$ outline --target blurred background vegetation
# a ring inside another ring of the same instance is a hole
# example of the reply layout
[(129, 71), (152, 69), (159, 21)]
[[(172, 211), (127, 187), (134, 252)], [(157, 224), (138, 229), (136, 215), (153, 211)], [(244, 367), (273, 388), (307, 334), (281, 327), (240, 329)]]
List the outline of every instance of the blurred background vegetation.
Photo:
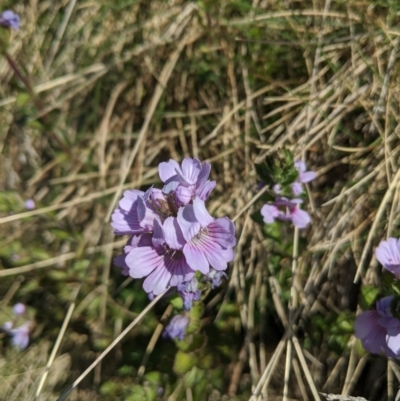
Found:
[[(108, 219), (123, 188), (145, 189), (159, 182), (156, 165), (171, 158), (195, 157), (212, 162), (211, 178), (218, 181), (208, 206), (213, 215), (235, 217), (257, 194), (257, 179), (253, 163), (285, 146), (319, 175), (308, 188), (306, 205), (312, 216), (312, 225), (299, 233), (297, 265), (292, 270), (293, 228), (279, 223), (264, 228), (257, 213), (263, 203), (257, 202), (235, 220), (238, 238), (235, 261), (229, 267), (229, 278), (220, 289), (210, 291), (192, 312), (190, 334), (185, 341), (175, 343), (159, 338), (162, 326), (179, 308), (175, 299), (163, 299), (144, 318), (70, 394), (68, 400), (248, 400), (253, 392), (267, 399), (318, 400), (318, 392), (357, 395), (373, 400), (394, 400), (400, 377), (398, 362), (365, 354), (353, 335), (353, 320), (359, 308), (368, 308), (381, 282), (381, 270), (373, 256), (373, 249), (385, 236), (399, 236), (399, 23), (400, 3), (394, 0), (309, 1), (249, 0), (194, 1), (176, 0), (56, 1), (40, 0), (2, 0), (1, 10), (11, 9), (21, 16), (21, 29), (11, 33), (7, 56), (0, 56), (0, 325), (10, 319), (12, 304), (25, 302), (32, 325), (30, 346), (22, 352), (12, 347), (5, 333), (0, 334), (0, 400), (33, 400), (63, 322), (68, 322), (59, 347), (37, 400), (56, 400), (143, 309), (149, 301), (139, 282), (124, 278), (112, 263), (125, 241), (113, 236)], [(9, 64), (11, 58), (34, 89), (34, 98)], [(293, 336), (287, 341), (290, 297), (292, 302)], [(26, 199), (34, 199), (37, 208), (28, 211), (23, 207)]]

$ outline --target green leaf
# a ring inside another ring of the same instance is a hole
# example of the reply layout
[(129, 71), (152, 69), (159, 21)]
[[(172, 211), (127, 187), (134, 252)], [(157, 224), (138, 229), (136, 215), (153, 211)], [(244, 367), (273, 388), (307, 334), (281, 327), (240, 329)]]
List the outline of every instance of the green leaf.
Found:
[(361, 305), (362, 309), (367, 310), (374, 304), (378, 295), (380, 291), (379, 289), (373, 286), (364, 286), (361, 290), (360, 307)]
[(126, 398), (126, 401), (148, 401), (146, 393), (142, 385), (134, 385), (131, 390), (129, 397)]
[(192, 368), (196, 363), (196, 358), (192, 355), (178, 350), (176, 354), (173, 368), (174, 372), (178, 375), (182, 375), (186, 373), (192, 369)]
[(183, 301), (181, 297), (180, 296), (176, 296), (170, 300), (170, 302), (174, 308), (174, 309), (178, 310), (182, 310), (183, 306)]
[(145, 376), (146, 380), (153, 384), (160, 384), (162, 381), (162, 376), (161, 372), (155, 371), (151, 371), (153, 372), (148, 372)]
[(215, 363), (215, 358), (213, 354), (209, 352), (200, 358), (199, 357), (199, 362), (198, 364), (199, 368), (204, 369), (204, 370), (211, 369)]
[(189, 388), (192, 388), (202, 380), (205, 374), (206, 373), (202, 370), (201, 370), (194, 366), (185, 376), (184, 379), (185, 386)]
[(19, 107), (21, 107), (25, 105), (30, 99), (31, 98), (29, 94), (25, 92), (21, 92), (17, 95), (16, 100), (16, 105)]

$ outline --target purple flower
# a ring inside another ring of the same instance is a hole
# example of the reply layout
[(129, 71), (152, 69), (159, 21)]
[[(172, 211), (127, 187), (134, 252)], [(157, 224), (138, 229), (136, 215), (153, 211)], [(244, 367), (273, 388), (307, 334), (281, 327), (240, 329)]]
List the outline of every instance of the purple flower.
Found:
[(12, 11), (10, 10), (6, 10), (0, 14), (0, 26), (7, 27), (17, 30), (20, 28), (20, 17)]
[(16, 328), (9, 331), (9, 335), (12, 337), (11, 340), (12, 344), (17, 347), (23, 350), (28, 346), (29, 340), (30, 322), (27, 322), (22, 325)]
[(124, 192), (123, 197), (119, 203), (117, 208), (111, 216), (112, 221), (111, 225), (114, 229), (114, 233), (118, 235), (133, 235), (151, 231), (153, 230), (153, 223), (155, 219), (160, 222), (171, 214), (168, 203), (161, 191), (154, 188), (150, 188), (145, 193), (138, 190), (128, 190)]
[(281, 194), (282, 190), (282, 188), (280, 184), (275, 184), (272, 189), (274, 193), (278, 195)]
[(5, 332), (11, 337), (11, 343), (22, 350), (28, 346), (29, 340), (29, 336), (30, 322), (28, 321), (19, 326), (14, 329), (14, 326), (21, 316), (25, 314), (26, 310), (26, 306), (22, 303), (19, 302), (13, 306), (13, 311), (16, 316), (13, 321), (5, 322), (2, 327)]
[(145, 192), (134, 190), (125, 191), (113, 215), (111, 224), (116, 235), (130, 235), (122, 254), (114, 259), (114, 264), (121, 268), (122, 274), (137, 278), (144, 278), (143, 287), (150, 297), (158, 296), (170, 287), (177, 287), (183, 299), (185, 309), (190, 309), (193, 301), (200, 299), (200, 292), (197, 288), (197, 280), (193, 278), (197, 270), (207, 275), (211, 266), (218, 271), (227, 269), (227, 263), (233, 259), (234, 255), (232, 248), (236, 244), (234, 224), (227, 218), (215, 219), (209, 215), (203, 202), (215, 186), (215, 182), (208, 180), (211, 167), (209, 163), (202, 163), (197, 159), (185, 158), (180, 165), (173, 160), (159, 165), (159, 174), (165, 184), (163, 190), (151, 187)]
[(379, 245), (376, 249), (375, 254), (377, 259), (383, 266), (386, 269), (392, 273), (399, 279), (400, 273), (400, 239), (390, 238), (386, 241), (381, 241)]
[(364, 348), (370, 352), (377, 354), (383, 352), (389, 357), (400, 357), (400, 321), (392, 316), (390, 309), (390, 306), (394, 298), (393, 296), (387, 296), (378, 301), (376, 305), (376, 310), (367, 311), (362, 313), (356, 317), (355, 326), (355, 336), (360, 339)]
[(189, 323), (189, 318), (183, 315), (176, 315), (171, 319), (169, 323), (165, 328), (163, 333), (163, 337), (166, 338), (174, 339), (183, 340), (187, 327)]
[(201, 292), (198, 288), (198, 282), (197, 280), (194, 276), (191, 281), (182, 283), (177, 286), (178, 292), (181, 297), (182, 297), (183, 303), (183, 309), (187, 311), (189, 311), (192, 307), (193, 300), (194, 301), (199, 301), (201, 297)]
[(295, 167), (298, 171), (298, 176), (295, 182), (291, 184), (292, 191), (295, 196), (297, 196), (301, 194), (303, 190), (302, 183), (307, 183), (315, 179), (317, 177), (316, 176), (315, 172), (311, 171), (306, 171), (306, 165), (303, 161), (299, 160), (297, 160), (294, 164)]
[(26, 306), (22, 303), (18, 303), (13, 306), (13, 311), (15, 315), (21, 315), (25, 314), (26, 310)]
[(221, 284), (222, 278), (227, 278), (227, 274), (223, 271), (218, 271), (212, 268), (211, 268), (209, 272), (205, 277), (204, 279), (205, 281), (209, 281), (211, 284), (211, 288), (214, 289), (220, 286)]
[(189, 266), (194, 270), (198, 270), (204, 274), (209, 273), (210, 265), (217, 270), (226, 270), (228, 262), (232, 261), (234, 257), (233, 247), (236, 243), (235, 234), (235, 228), (231, 220), (226, 217), (215, 219), (206, 210), (204, 202), (199, 198), (195, 198), (192, 205), (187, 205), (179, 210), (177, 219), (185, 240), (187, 241), (183, 248), (183, 253)]
[(165, 184), (163, 191), (166, 195), (173, 191), (178, 202), (182, 205), (188, 204), (193, 198), (198, 197), (202, 200), (206, 200), (216, 184), (216, 182), (208, 180), (211, 168), (210, 164), (206, 162), (202, 163), (196, 158), (186, 158), (182, 161), (181, 166), (174, 160), (167, 162), (160, 163), (159, 168), (159, 175), (161, 179)]
[(187, 263), (182, 251), (185, 242), (178, 224), (176, 218), (172, 217), (168, 217), (162, 225), (155, 219), (153, 225), (154, 230), (153, 234), (149, 233), (144, 233), (130, 241), (125, 249), (124, 261), (120, 256), (117, 260), (117, 264), (127, 273), (134, 278), (141, 278), (146, 277), (143, 287), (146, 292), (158, 295), (163, 292), (170, 286), (176, 286), (192, 279), (195, 273)]
[(27, 199), (24, 203), (24, 205), (25, 209), (30, 210), (36, 209), (35, 208), (36, 206), (34, 200), (32, 199)]
[(273, 204), (266, 204), (262, 207), (261, 212), (263, 219), (266, 224), (272, 224), (276, 219), (284, 221), (290, 221), (297, 227), (301, 229), (306, 227), (310, 223), (311, 219), (309, 215), (306, 211), (300, 209), (298, 205), (302, 203), (302, 199), (295, 199), (289, 200), (283, 197), (279, 197), (281, 198), (277, 198)]

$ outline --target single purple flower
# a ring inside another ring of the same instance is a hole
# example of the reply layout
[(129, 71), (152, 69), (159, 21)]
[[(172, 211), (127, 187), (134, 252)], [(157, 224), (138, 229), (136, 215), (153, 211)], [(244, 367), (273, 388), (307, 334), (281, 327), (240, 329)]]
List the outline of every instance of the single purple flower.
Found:
[(13, 311), (15, 315), (21, 315), (25, 314), (26, 310), (26, 306), (22, 303), (18, 303), (13, 306)]
[(26, 208), (24, 209), (31, 210), (35, 209), (36, 205), (33, 199), (28, 199), (24, 202), (24, 206)]
[(183, 248), (183, 253), (189, 266), (194, 270), (198, 270), (204, 274), (209, 272), (210, 266), (217, 270), (226, 270), (228, 262), (232, 261), (234, 257), (234, 253), (232, 248), (236, 245), (235, 228), (231, 220), (226, 217), (215, 219), (209, 214), (205, 207), (204, 201), (199, 198), (195, 198), (192, 204), (187, 205), (179, 210), (177, 219), (186, 242)]
[(266, 224), (272, 224), (276, 219), (284, 221), (290, 221), (297, 227), (301, 229), (306, 227), (310, 223), (311, 219), (309, 215), (306, 211), (300, 209), (298, 205), (302, 203), (302, 199), (295, 199), (289, 200), (283, 197), (279, 197), (281, 198), (277, 198), (273, 204), (266, 204), (262, 207), (261, 212), (263, 219)]
[(11, 336), (11, 343), (15, 346), (23, 350), (28, 346), (29, 340), (30, 322), (28, 321), (18, 327), (13, 329), (13, 322), (8, 322), (4, 323), (2, 327), (5, 332)]
[(22, 325), (12, 330), (8, 333), (12, 336), (11, 341), (13, 345), (23, 350), (28, 346), (29, 340), (30, 322), (27, 322)]
[(182, 283), (177, 286), (178, 292), (181, 297), (183, 301), (183, 309), (187, 311), (189, 311), (192, 307), (193, 301), (199, 301), (201, 298), (201, 292), (198, 288), (198, 282), (197, 280), (194, 276), (191, 281)]
[(281, 194), (282, 190), (282, 188), (280, 184), (275, 184), (272, 189), (274, 193), (278, 195)]
[[(160, 163), (159, 168), (159, 175), (161, 179), (165, 184), (163, 191), (166, 195), (173, 191), (178, 201), (183, 205), (188, 204), (193, 198), (198, 197), (205, 201), (215, 186), (217, 182), (208, 180), (211, 168), (210, 164), (206, 162), (202, 163), (196, 158), (186, 158), (182, 161), (181, 166), (175, 161), (171, 159), (169, 162)], [(186, 188), (186, 190), (180, 189), (180, 187)]]
[(381, 241), (379, 245), (376, 249), (375, 254), (377, 259), (383, 266), (386, 269), (392, 273), (399, 279), (400, 273), (400, 239), (390, 238), (386, 241)]
[(227, 274), (223, 271), (218, 271), (212, 268), (211, 267), (209, 272), (204, 278), (205, 281), (209, 281), (211, 284), (211, 288), (214, 289), (220, 286), (223, 278), (227, 279)]
[(4, 10), (0, 15), (0, 26), (7, 27), (17, 30), (20, 28), (20, 18), (17, 14), (10, 10)]
[(183, 340), (187, 327), (189, 323), (189, 319), (187, 316), (181, 315), (176, 315), (171, 319), (169, 323), (165, 328), (163, 333), (163, 337), (166, 338), (174, 339)]
[(390, 308), (392, 302), (394, 298), (393, 296), (387, 296), (378, 301), (376, 305), (376, 310), (367, 311), (360, 314), (356, 317), (355, 326), (355, 336), (360, 339), (364, 348), (369, 352), (377, 354), (383, 352), (389, 357), (400, 357), (400, 322), (397, 318), (393, 317)]
[(315, 179), (316, 175), (314, 171), (306, 171), (306, 165), (303, 161), (299, 160), (295, 161), (294, 165), (298, 172), (299, 173), (297, 178), (295, 182), (291, 184), (292, 191), (295, 196), (297, 196), (301, 194), (303, 190), (302, 183), (307, 183)]
[[(162, 225), (155, 219), (153, 225), (154, 229), (153, 234), (149, 233), (141, 234), (139, 240), (135, 245), (125, 249), (125, 257), (122, 268), (126, 272), (129, 268), (129, 275), (134, 278), (141, 278), (146, 277), (142, 286), (146, 292), (158, 295), (163, 292), (170, 286), (176, 286), (193, 278), (195, 272), (188, 264), (182, 251), (185, 241), (175, 217), (168, 217)], [(120, 267), (122, 263), (118, 260)]]

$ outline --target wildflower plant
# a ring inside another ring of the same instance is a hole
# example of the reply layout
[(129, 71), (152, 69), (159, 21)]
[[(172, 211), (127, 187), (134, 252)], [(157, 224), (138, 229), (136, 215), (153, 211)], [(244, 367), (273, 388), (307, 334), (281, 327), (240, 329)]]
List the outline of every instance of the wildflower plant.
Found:
[[(212, 217), (207, 210), (205, 203), (217, 182), (208, 180), (211, 168), (208, 162), (201, 163), (198, 159), (185, 158), (180, 165), (175, 161), (164, 162), (159, 164), (159, 175), (164, 184), (162, 189), (151, 187), (145, 192), (136, 189), (125, 191), (122, 198), (112, 216), (112, 226), (116, 235), (130, 235), (122, 254), (114, 258), (115, 265), (121, 268), (122, 274), (131, 276), (132, 278), (143, 279), (143, 288), (151, 298), (163, 293), (169, 289), (175, 289), (182, 299), (183, 309), (188, 312), (192, 307), (193, 303), (200, 300), (205, 281), (212, 281), (213, 288), (220, 283), (230, 262), (234, 257), (233, 247), (236, 245), (235, 228), (232, 221), (228, 217), (216, 218)], [(171, 322), (171, 330), (167, 329), (167, 337), (181, 339), (184, 332), (183, 328), (178, 335), (174, 335), (177, 318)]]
[(255, 165), (256, 170), (264, 186), (268, 185), (270, 189), (267, 196), (268, 200), (261, 209), (261, 213), (264, 223), (269, 224), (273, 223), (278, 220), (293, 223), (293, 225), (300, 229), (305, 228), (311, 222), (311, 218), (307, 211), (300, 209), (304, 201), (299, 197), (304, 191), (303, 184), (312, 181), (316, 176), (315, 172), (307, 170), (305, 162), (300, 160), (295, 160), (291, 152), (286, 149), (281, 149), (279, 153), (266, 157), (263, 162)]

